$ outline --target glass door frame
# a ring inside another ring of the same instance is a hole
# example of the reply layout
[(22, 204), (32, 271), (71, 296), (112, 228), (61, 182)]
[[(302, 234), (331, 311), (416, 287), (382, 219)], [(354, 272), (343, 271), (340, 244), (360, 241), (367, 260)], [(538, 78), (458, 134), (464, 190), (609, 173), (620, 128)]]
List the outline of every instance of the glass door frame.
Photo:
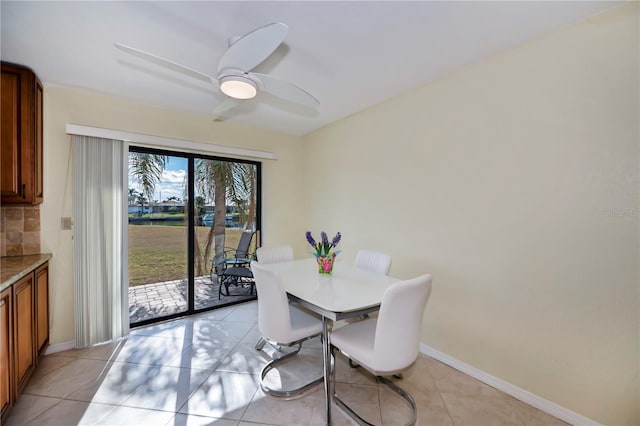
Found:
[(261, 246), (262, 182), (262, 163), (258, 161), (225, 157), (195, 153), (138, 146), (131, 144), (129, 148), (129, 153), (133, 152), (185, 158), (187, 159), (187, 250), (187, 310), (180, 312), (145, 320), (130, 324), (130, 329), (146, 325), (212, 310), (244, 302), (248, 300), (255, 300), (256, 296), (213, 306), (195, 309), (195, 256), (194, 252), (195, 236), (195, 172), (194, 167), (196, 158), (200, 159), (250, 164), (256, 166), (256, 205), (255, 228), (256, 247)]

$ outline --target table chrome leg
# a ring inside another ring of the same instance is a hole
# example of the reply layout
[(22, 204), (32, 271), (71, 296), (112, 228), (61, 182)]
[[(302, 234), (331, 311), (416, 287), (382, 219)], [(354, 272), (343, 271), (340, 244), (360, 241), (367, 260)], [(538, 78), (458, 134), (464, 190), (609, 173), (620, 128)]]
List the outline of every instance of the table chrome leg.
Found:
[(329, 331), (331, 327), (331, 320), (323, 316), (322, 324), (323, 352), (324, 381), (325, 403), (325, 413), (326, 425), (331, 425), (331, 387), (330, 378), (331, 370), (330, 347)]

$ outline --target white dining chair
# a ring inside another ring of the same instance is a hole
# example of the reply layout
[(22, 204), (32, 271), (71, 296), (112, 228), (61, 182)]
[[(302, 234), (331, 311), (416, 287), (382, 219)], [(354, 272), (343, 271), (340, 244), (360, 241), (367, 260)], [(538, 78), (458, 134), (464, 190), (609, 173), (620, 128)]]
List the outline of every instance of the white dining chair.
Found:
[[(415, 425), (417, 417), (417, 408), (412, 396), (385, 377), (399, 374), (413, 365), (419, 355), (419, 335), (425, 307), (432, 281), (432, 276), (427, 274), (410, 280), (396, 282), (388, 288), (383, 296), (378, 316), (346, 325), (332, 332), (330, 337), (332, 362), (331, 375), (331, 383), (335, 383), (335, 350), (338, 350), (369, 372), (403, 398), (411, 407), (412, 417), (407, 425)], [(355, 420), (361, 424), (369, 424), (343, 402), (333, 388), (334, 401)]]
[[(383, 253), (370, 250), (360, 249), (356, 254), (354, 262), (354, 267), (380, 274), (387, 275), (390, 269), (392, 260), (390, 255)], [(346, 322), (352, 322), (358, 319), (364, 319), (370, 316), (366, 314), (359, 317), (346, 320)], [(353, 363), (351, 362), (352, 367), (354, 367)]]
[(270, 388), (265, 384), (265, 378), (269, 371), (276, 367), (280, 363), (296, 355), (300, 350), (303, 342), (320, 335), (322, 331), (322, 323), (320, 318), (289, 304), (288, 298), (279, 274), (264, 267), (254, 260), (251, 264), (258, 296), (258, 328), (263, 338), (270, 344), (284, 346), (292, 346), (297, 345), (297, 349), (272, 360), (263, 367), (260, 376), (260, 385), (263, 391), (271, 396), (290, 398), (301, 394), (311, 387), (323, 381), (322, 376), (296, 389), (288, 390), (282, 390)]
[(277, 263), (286, 261), (290, 261), (294, 260), (294, 256), (292, 247), (288, 245), (278, 245), (280, 246), (263, 247), (259, 247), (256, 252), (257, 259), (260, 264), (264, 264)]
[(354, 265), (357, 268), (387, 275), (391, 266), (391, 256), (387, 254), (374, 251), (361, 249), (357, 253), (355, 258)]
[[(278, 245), (280, 246), (260, 247), (256, 250), (256, 258), (260, 264), (268, 264), (294, 260), (294, 256), (292, 247), (288, 245)], [(267, 341), (264, 338), (260, 337), (254, 347), (258, 350), (262, 349)]]

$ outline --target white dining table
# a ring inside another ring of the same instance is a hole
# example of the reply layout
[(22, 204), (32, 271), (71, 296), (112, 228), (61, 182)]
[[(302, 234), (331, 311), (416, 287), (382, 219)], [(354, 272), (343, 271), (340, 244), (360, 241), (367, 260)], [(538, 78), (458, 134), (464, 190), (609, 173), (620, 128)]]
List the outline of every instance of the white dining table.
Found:
[(378, 310), (384, 293), (390, 285), (399, 279), (392, 277), (356, 268), (352, 264), (337, 258), (331, 275), (320, 275), (315, 258), (310, 259), (300, 260), (270, 264), (264, 266), (279, 273), (288, 295), (289, 299), (322, 316), (322, 335), (325, 403), (325, 417), (327, 426), (331, 424), (332, 385), (330, 381), (330, 334), (334, 321), (363, 315)]

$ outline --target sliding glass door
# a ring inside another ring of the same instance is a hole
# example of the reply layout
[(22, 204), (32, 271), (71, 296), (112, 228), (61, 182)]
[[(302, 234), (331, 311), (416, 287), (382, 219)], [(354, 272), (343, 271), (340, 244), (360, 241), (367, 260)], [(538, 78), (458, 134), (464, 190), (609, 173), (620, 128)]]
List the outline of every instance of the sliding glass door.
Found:
[(128, 238), (129, 248), (129, 303), (130, 323), (133, 324), (188, 312), (189, 291), (188, 286), (188, 218), (185, 200), (187, 194), (188, 158), (145, 151), (139, 152), (132, 149), (129, 154)]
[(254, 232), (249, 251), (254, 254), (259, 234), (259, 203), (260, 163), (131, 147), (129, 155), (129, 299), (130, 325), (135, 326), (256, 298), (251, 286), (240, 282), (220, 291), (221, 280), (217, 269), (212, 267), (214, 258), (223, 263), (225, 256), (233, 256), (243, 232)]
[[(254, 163), (234, 162), (215, 159), (194, 158), (194, 180), (197, 223), (194, 241), (195, 299), (195, 310), (208, 307), (251, 299), (255, 297), (252, 286), (244, 284), (246, 280), (231, 278), (225, 281), (220, 274), (220, 268), (214, 268), (214, 263), (219, 264), (227, 258), (235, 256), (243, 232), (253, 232), (257, 230), (257, 207), (258, 165)], [(249, 246), (249, 253), (254, 253), (257, 239), (254, 233)]]

